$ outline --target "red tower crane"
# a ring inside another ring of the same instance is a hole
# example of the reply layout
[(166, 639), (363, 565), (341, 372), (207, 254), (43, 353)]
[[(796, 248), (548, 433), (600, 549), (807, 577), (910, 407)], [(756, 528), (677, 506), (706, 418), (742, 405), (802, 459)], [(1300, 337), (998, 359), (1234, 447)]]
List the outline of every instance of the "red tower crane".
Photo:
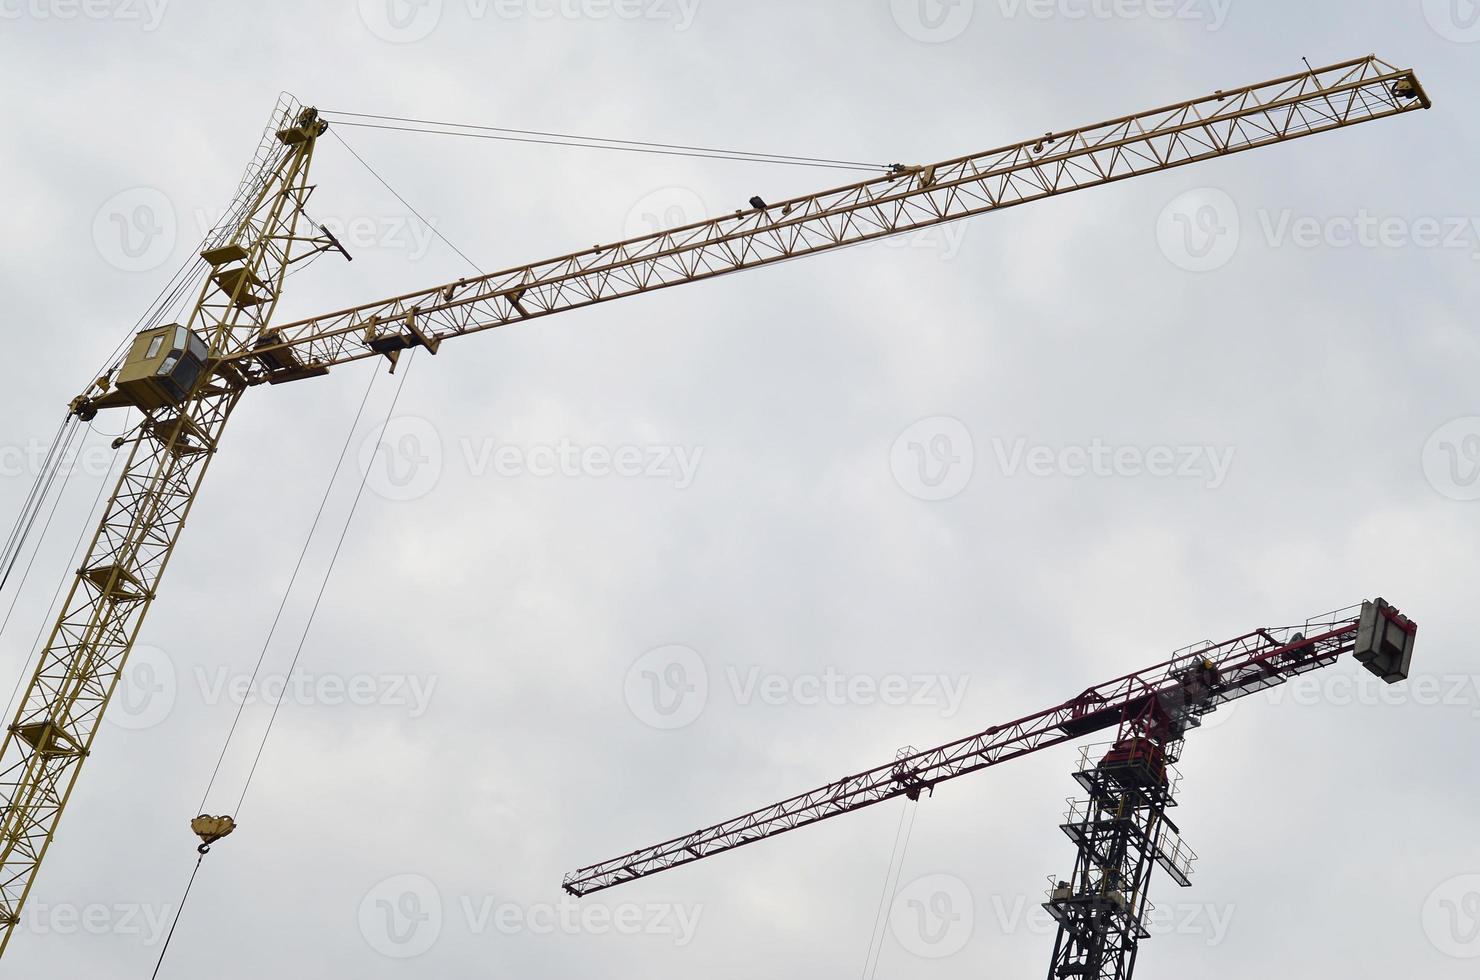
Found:
[(1175, 803), (1176, 782), (1169, 767), (1179, 759), (1185, 734), (1220, 705), (1281, 684), (1299, 675), (1333, 664), (1347, 652), (1388, 685), (1407, 680), (1417, 628), (1414, 622), (1381, 598), (1291, 627), (1258, 629), (1227, 641), (1187, 650), (1160, 664), (1097, 685), (1056, 706), (926, 751), (905, 749), (891, 762), (709, 827), (569, 873), (562, 886), (570, 895), (583, 896), (902, 796), (915, 802), (944, 782), (1064, 743), (1114, 729), (1115, 739), (1105, 752), (1086, 753), (1076, 778), (1088, 796), (1074, 804), (1062, 829), (1077, 847), (1075, 872), (1052, 887), (1045, 906), (1059, 924), (1049, 979), (1125, 980), (1132, 975), (1139, 941), (1146, 938), (1147, 890), (1153, 869), (1160, 865), (1177, 884), (1188, 887), (1194, 858), (1165, 812)]

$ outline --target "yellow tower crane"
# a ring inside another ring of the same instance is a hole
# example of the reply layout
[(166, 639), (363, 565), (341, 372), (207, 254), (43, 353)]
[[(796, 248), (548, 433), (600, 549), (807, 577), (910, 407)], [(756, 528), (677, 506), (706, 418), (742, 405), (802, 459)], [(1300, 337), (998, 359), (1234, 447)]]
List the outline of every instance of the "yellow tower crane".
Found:
[(186, 322), (153, 327), (137, 335), (118, 366), (71, 402), (70, 413), (84, 422), (113, 407), (138, 409), (144, 420), (0, 750), (0, 953), (4, 952), (162, 578), (230, 415), (246, 391), (319, 376), (350, 361), (384, 356), (393, 368), (401, 351), (420, 346), (434, 354), (447, 339), (644, 292), (828, 251), (1058, 195), (1409, 112), (1431, 104), (1414, 72), (1369, 56), (921, 167), (896, 165), (877, 179), (768, 205), (757, 197), (748, 209), (675, 229), (294, 322), (275, 323), (274, 315), (290, 265), (339, 245), (304, 217), (315, 145), (329, 127), (315, 109), (282, 103), (230, 214), (200, 254), (209, 267)]

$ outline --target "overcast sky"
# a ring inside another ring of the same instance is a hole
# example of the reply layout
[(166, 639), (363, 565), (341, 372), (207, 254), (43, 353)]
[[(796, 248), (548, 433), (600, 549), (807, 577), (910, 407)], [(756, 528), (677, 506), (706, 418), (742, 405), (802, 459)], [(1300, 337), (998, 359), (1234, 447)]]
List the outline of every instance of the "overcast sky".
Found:
[[(946, 785), (918, 807), (896, 879), (885, 878), (905, 803), (896, 801), (575, 903), (561, 899), (563, 873), (1040, 708), (1203, 639), (1219, 640), (1385, 595), (1421, 623), (1414, 683), (1389, 690), (1346, 661), (1296, 686), (1243, 701), (1189, 739), (1178, 823), (1201, 859), (1190, 890), (1158, 877), (1139, 976), (1471, 977), (1480, 958), (1480, 851), (1475, 844), (1480, 457), (1476, 97), (1480, 97), (1480, 8), (1470, 0), (815, 0), (352, 0), (226, 4), (192, 0), (0, 0), (5, 387), (0, 504), (17, 513), (57, 419), (227, 205), (280, 91), (337, 110), (865, 161), (920, 163), (986, 148), (1372, 52), (1419, 73), (1436, 108), (840, 253), (623, 301), (447, 344), (392, 379), (372, 364), (248, 395), (238, 411), (4, 962), (5, 977), (147, 977), (196, 855), (188, 828), (240, 700), (246, 713), (208, 808), (232, 810), (363, 473), (369, 478), (233, 836), (207, 857), (161, 977), (423, 978), (1040, 977), (1054, 942), (1037, 903), (1074, 857), (1059, 827), (1078, 751), (1064, 748)], [(338, 230), (356, 261), (326, 257), (290, 280), (281, 316), (300, 317), (453, 279), (476, 267), (498, 269), (849, 180), (841, 172), (337, 129), (426, 220), (419, 220), (330, 136), (319, 145), (311, 214)], [(20, 677), (111, 460), (121, 416), (100, 414), (0, 642), (0, 694)], [(345, 439), (350, 451), (258, 682), (246, 685)]]

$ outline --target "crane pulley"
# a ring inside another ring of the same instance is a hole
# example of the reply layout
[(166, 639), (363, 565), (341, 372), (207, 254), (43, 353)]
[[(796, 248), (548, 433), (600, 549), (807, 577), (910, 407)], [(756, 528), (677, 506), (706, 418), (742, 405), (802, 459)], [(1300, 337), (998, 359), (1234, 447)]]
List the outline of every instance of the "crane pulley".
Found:
[(117, 370), (97, 379), (71, 403), (70, 412), (84, 421), (109, 408), (136, 408), (144, 419), (128, 441), (128, 457), (0, 748), (0, 953), (4, 952), (161, 581), (232, 412), (250, 389), (326, 375), (336, 366), (367, 358), (385, 358), (393, 368), (402, 351), (421, 347), (435, 354), (448, 339), (612, 300), (837, 249), (938, 224), (1427, 108), (1431, 103), (1414, 73), (1369, 56), (1116, 119), (933, 164), (895, 167), (877, 179), (770, 204), (758, 196), (747, 209), (691, 225), (294, 322), (277, 323), (275, 315), (289, 267), (305, 257), (341, 247), (334, 237), (304, 218), (314, 147), (329, 125), (315, 110), (287, 100), (276, 113), (227, 217), (200, 252), (205, 268), (196, 301), (184, 323), (160, 323), (136, 335)]

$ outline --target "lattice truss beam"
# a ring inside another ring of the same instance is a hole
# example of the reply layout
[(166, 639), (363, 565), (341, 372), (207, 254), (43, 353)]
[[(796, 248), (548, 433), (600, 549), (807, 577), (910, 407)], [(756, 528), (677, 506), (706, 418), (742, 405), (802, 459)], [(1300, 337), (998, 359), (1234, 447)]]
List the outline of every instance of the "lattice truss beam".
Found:
[(1062, 194), (1391, 116), (1430, 105), (1413, 73), (1368, 57), (1074, 130), (1050, 134), (983, 153), (926, 166), (900, 168), (891, 176), (745, 211), (676, 229), (276, 327), (257, 350), (236, 356), (238, 367), (254, 382), (321, 372), (334, 365), (418, 345), (434, 348), (443, 340), (610, 300), (832, 250)]
[[(0, 750), (0, 952), (7, 945), (76, 780), (185, 523), (230, 414), (246, 384), (203, 371), (200, 381), (180, 405), (146, 412), (115, 489), (108, 502)], [(208, 274), (188, 323), (221, 352), (251, 342), (271, 315), (294, 250), (308, 244), (296, 231), (302, 204), (310, 190), (307, 177), (314, 139), (323, 129), (290, 103), (284, 106), (269, 133), (288, 133), (245, 184), (249, 191), (213, 248), (227, 248), (231, 257)], [(292, 143), (294, 132), (306, 138)]]
[(1371, 603), (1292, 627), (1258, 630), (1220, 644), (1204, 644), (1182, 651), (1166, 663), (1095, 686), (1063, 704), (924, 752), (906, 750), (893, 762), (839, 780), (722, 823), (569, 873), (562, 884), (567, 893), (582, 896), (902, 796), (914, 799), (943, 782), (1099, 731), (1122, 726), (1145, 714), (1154, 700), (1161, 716), (1196, 717), (1215, 706), (1281, 684), (1298, 675), (1328, 665), (1356, 647), (1363, 616), (1374, 616)]

